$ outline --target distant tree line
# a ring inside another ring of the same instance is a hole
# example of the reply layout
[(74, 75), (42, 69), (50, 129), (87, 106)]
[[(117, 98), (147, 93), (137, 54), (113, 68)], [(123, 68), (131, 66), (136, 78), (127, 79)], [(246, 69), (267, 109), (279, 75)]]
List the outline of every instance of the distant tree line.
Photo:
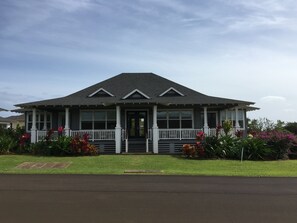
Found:
[(248, 131), (249, 133), (265, 131), (275, 131), (273, 130), (280, 131), (289, 132), (294, 134), (297, 135), (297, 122), (286, 122), (279, 120), (278, 120), (275, 122), (266, 118), (260, 118), (258, 119), (248, 119)]

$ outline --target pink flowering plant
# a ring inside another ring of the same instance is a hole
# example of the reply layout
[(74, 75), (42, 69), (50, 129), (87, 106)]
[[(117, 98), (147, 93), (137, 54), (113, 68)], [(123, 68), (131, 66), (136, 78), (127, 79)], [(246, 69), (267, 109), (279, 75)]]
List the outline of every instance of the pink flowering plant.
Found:
[(264, 131), (256, 133), (254, 137), (263, 140), (272, 151), (271, 158), (274, 159), (286, 159), (288, 158), (288, 154), (293, 151), (296, 150), (297, 144), (297, 139), (295, 134), (289, 133), (281, 131), (277, 131), (273, 130), (275, 131)]

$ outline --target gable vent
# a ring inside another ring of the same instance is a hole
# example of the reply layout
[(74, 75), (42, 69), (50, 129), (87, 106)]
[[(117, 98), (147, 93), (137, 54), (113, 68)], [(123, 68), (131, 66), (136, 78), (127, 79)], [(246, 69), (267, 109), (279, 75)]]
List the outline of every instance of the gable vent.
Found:
[(124, 99), (149, 99), (151, 98), (139, 90), (137, 89), (136, 89), (134, 90), (122, 98), (122, 99), (126, 100)]
[(167, 90), (158, 96), (163, 97), (173, 97), (180, 96), (184, 96), (184, 94), (183, 94), (179, 91), (172, 87), (168, 89)]
[(89, 97), (113, 97), (115, 96), (106, 90), (102, 88), (101, 88), (99, 89), (88, 96)]

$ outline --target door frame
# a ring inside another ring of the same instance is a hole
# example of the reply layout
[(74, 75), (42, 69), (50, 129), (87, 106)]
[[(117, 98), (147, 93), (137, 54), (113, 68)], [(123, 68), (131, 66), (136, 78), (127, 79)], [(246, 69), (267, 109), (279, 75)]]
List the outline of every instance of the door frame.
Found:
[(146, 131), (147, 133), (150, 127), (149, 126), (150, 121), (149, 123), (149, 116), (150, 112), (149, 114), (149, 109), (142, 109), (136, 108), (138, 109), (125, 109), (125, 130), (127, 130), (128, 120), (128, 116), (127, 118), (128, 112), (134, 112), (132, 111), (139, 112), (143, 111), (147, 113), (147, 127)]

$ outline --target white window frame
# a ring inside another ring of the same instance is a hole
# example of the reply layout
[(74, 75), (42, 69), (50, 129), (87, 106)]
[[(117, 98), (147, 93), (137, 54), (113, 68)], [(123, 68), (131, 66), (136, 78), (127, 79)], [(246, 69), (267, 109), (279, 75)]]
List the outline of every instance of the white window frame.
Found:
[[(115, 112), (116, 115), (116, 111), (115, 109), (111, 109), (97, 110), (98, 109), (94, 110), (87, 110), (83, 109), (85, 110), (80, 110), (79, 117), (79, 129), (82, 130), (95, 130), (94, 128), (94, 112), (106, 112), (111, 111)], [(82, 129), (82, 118), (81, 116), (82, 112), (92, 112), (92, 129)], [(105, 123), (105, 129), (101, 129), (101, 130), (108, 130), (107, 127), (107, 121), (113, 121), (114, 120), (109, 120), (107, 119), (107, 115), (106, 114)], [(116, 116), (114, 121), (116, 122)], [(96, 129), (96, 130), (100, 130), (100, 129)]]
[[(37, 127), (40, 127), (40, 124), (44, 124), (44, 120), (42, 123), (41, 120), (42, 115), (44, 118), (44, 111), (36, 111), (36, 126), (37, 130), (44, 130)], [(33, 122), (33, 112), (29, 112), (29, 110), (26, 114), (26, 131), (28, 132), (32, 130), (27, 128), (30, 126), (29, 125), (29, 123), (34, 123)], [(48, 122), (49, 124), (50, 122), (50, 130), (52, 127), (52, 113), (50, 112), (46, 112), (46, 119), (49, 114), (50, 118), (50, 121), (46, 120), (46, 126)], [(32, 121), (30, 122), (29, 122), (29, 118), (30, 114), (32, 117)]]
[(182, 119), (181, 118), (181, 112), (186, 111), (187, 111), (191, 112), (192, 116), (192, 128), (186, 128), (189, 129), (194, 129), (194, 110), (192, 109), (158, 109), (157, 112), (157, 123), (158, 121), (158, 112), (166, 112), (166, 114), (167, 128), (165, 129), (171, 129), (167, 127), (169, 127), (169, 112), (179, 112), (179, 120), (180, 128), (178, 129), (183, 129), (181, 124)]
[[(236, 113), (235, 109), (228, 109), (227, 112), (228, 113), (226, 117), (226, 110), (221, 110), (220, 113), (220, 124), (222, 125), (225, 120), (230, 118), (228, 118), (230, 115), (232, 123), (233, 128), (235, 128), (236, 122), (235, 125), (233, 125), (233, 122), (236, 121), (235, 118), (236, 120), (235, 115), (235, 111)], [(239, 112), (242, 112), (242, 119), (240, 119), (238, 118), (238, 121), (242, 121), (243, 122), (243, 126), (241, 128), (245, 129), (246, 128), (245, 117), (245, 111), (246, 110), (238, 108), (238, 116), (239, 118)], [(222, 119), (222, 114), (225, 113), (226, 118), (224, 119)]]

